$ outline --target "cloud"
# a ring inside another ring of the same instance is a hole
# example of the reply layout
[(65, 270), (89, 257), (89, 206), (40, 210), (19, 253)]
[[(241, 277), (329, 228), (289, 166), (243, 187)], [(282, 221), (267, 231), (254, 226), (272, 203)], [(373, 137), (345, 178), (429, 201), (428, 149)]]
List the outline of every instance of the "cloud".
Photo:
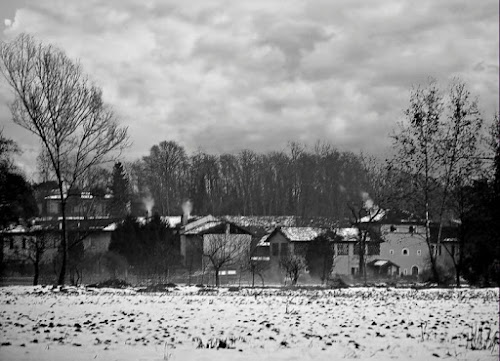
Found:
[[(425, 83), (431, 75), (445, 86), (454, 77), (461, 76), (480, 101), (485, 116), (490, 116), (498, 107), (498, 3), (492, 0), (477, 2), (451, 0), (414, 2), (343, 0), (287, 1), (286, 7), (278, 0), (239, 2), (224, 0), (188, 1), (133, 0), (91, 1), (32, 0), (18, 10), (11, 24), (4, 30), (3, 39), (10, 39), (22, 32), (29, 32), (64, 49), (69, 56), (80, 59), (84, 70), (103, 88), (105, 100), (113, 106), (122, 123), (128, 126), (134, 143), (127, 156), (131, 159), (145, 155), (152, 145), (166, 139), (177, 141), (191, 151), (201, 148), (209, 152), (233, 152), (247, 147), (259, 151), (283, 149), (289, 140), (299, 140), (311, 144), (320, 138), (346, 150), (382, 153), (390, 143), (387, 134), (402, 117), (412, 84)], [(5, 130), (25, 148), (36, 149), (36, 142), (24, 140), (25, 132), (9, 125)], [(8, 109), (2, 104), (0, 112), (1, 119), (8, 119)]]

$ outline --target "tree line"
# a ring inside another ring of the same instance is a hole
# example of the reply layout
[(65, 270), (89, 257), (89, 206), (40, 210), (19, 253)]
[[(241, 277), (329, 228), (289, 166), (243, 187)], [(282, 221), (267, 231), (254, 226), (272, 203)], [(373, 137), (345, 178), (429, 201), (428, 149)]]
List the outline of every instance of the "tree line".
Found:
[(244, 150), (234, 154), (227, 153), (220, 155), (209, 154), (201, 151), (188, 155), (182, 146), (173, 141), (164, 141), (152, 147), (148, 155), (128, 165), (128, 170), (131, 187), (139, 197), (152, 197), (154, 204), (154, 211), (163, 215), (179, 214), (184, 199), (191, 199), (196, 214), (230, 215), (294, 215), (304, 217), (325, 216), (340, 219), (347, 217), (346, 204), (351, 200), (359, 198), (361, 193), (370, 191), (365, 170), (360, 157), (350, 152), (341, 151), (328, 144), (318, 144), (312, 149), (295, 142), (290, 143), (286, 150), (258, 153), (251, 150)]

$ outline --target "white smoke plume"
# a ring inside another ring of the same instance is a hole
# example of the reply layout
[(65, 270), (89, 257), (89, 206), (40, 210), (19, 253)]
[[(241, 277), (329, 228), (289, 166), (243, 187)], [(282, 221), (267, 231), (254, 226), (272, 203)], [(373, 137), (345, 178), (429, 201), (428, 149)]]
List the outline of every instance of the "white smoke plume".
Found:
[(147, 211), (147, 215), (148, 217), (152, 216), (152, 210), (154, 206), (154, 200), (150, 195), (142, 200), (144, 205), (145, 205)]
[(187, 216), (188, 220), (193, 208), (192, 200), (187, 200), (182, 203), (182, 205), (183, 215)]

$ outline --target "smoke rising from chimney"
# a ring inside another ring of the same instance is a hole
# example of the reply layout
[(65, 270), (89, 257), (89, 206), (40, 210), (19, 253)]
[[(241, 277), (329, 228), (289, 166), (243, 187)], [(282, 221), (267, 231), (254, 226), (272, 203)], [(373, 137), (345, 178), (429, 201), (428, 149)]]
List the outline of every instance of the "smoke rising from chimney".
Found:
[(147, 212), (147, 216), (150, 217), (152, 216), (152, 210), (154, 206), (154, 200), (150, 195), (142, 200), (144, 205), (146, 208)]
[(189, 217), (192, 211), (193, 205), (191, 201), (192, 200), (187, 200), (182, 203), (183, 216), (186, 216), (186, 218), (190, 218)]

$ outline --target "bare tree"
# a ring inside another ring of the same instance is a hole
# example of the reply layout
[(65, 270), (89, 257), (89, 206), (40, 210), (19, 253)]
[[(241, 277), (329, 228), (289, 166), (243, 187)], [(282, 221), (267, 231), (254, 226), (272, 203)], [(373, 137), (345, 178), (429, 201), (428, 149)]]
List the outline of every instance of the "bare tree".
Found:
[(352, 226), (357, 229), (355, 249), (359, 257), (359, 272), (366, 284), (367, 278), (366, 267), (367, 255), (371, 254), (370, 249), (375, 249), (380, 242), (380, 236), (376, 224), (384, 217), (386, 210), (390, 207), (393, 200), (391, 196), (392, 186), (391, 179), (391, 175), (387, 173), (385, 167), (375, 158), (361, 154), (359, 158), (363, 168), (363, 173), (366, 178), (366, 182), (367, 190), (361, 193), (357, 201), (348, 202), (348, 207), (351, 213), (350, 218)]
[(267, 270), (269, 266), (268, 264), (268, 260), (264, 260), (260, 257), (255, 255), (255, 249), (253, 250), (248, 247), (244, 255), (243, 262), (241, 263), (241, 267), (242, 271), (250, 272), (252, 278), (252, 282), (251, 284), (252, 288), (255, 287), (255, 276), (259, 276), (261, 280), (263, 287), (264, 285), (264, 280), (263, 273)]
[(19, 149), (16, 143), (12, 140), (8, 138), (4, 137), (3, 128), (0, 128), (0, 169), (4, 171), (13, 167), (12, 154), (19, 153)]
[(204, 235), (203, 246), (203, 256), (209, 260), (214, 272), (216, 286), (219, 287), (220, 283), (220, 271), (225, 267), (234, 266), (243, 260), (250, 246), (251, 237), (243, 234), (210, 234)]
[(50, 247), (55, 243), (57, 236), (53, 233), (42, 230), (33, 231), (29, 237), (27, 237), (27, 246), (28, 250), (27, 257), (29, 261), (33, 264), (34, 270), (33, 285), (38, 285), (39, 281), (40, 269), (40, 264), (41, 266), (43, 256)]
[(307, 268), (307, 264), (305, 258), (302, 254), (298, 254), (290, 249), (287, 254), (283, 256), (280, 260), (280, 265), (284, 270), (286, 275), (291, 281), (292, 286), (296, 285), (298, 279), (303, 272)]
[(441, 154), (439, 149), (440, 133), (440, 119), (444, 110), (443, 98), (434, 81), (431, 81), (427, 88), (416, 87), (411, 94), (409, 107), (405, 112), (409, 123), (400, 123), (398, 133), (392, 135), (394, 146), (397, 152), (389, 164), (390, 169), (396, 168), (405, 176), (400, 182), (411, 182), (409, 191), (405, 195), (411, 198), (417, 209), (425, 214), (425, 220), (426, 226), (425, 239), (429, 249), (431, 268), (434, 280), (439, 282), (439, 275), (436, 262), (436, 254), (432, 248), (430, 232), (432, 202), (437, 186), (436, 178), (438, 173)]
[(476, 99), (471, 99), (471, 95), (463, 82), (456, 79), (450, 90), (448, 109), (449, 113), (447, 119), (443, 121), (443, 133), (440, 145), (442, 168), (441, 173), (442, 193), (438, 216), (439, 228), (437, 242), (437, 247), (439, 248), (442, 236), (442, 231), (445, 212), (450, 205), (449, 201), (452, 189), (462, 188), (466, 185), (470, 185), (473, 178), (479, 171), (481, 165), (481, 161), (478, 156), (480, 137), (483, 120), (480, 115)]
[(157, 209), (162, 215), (170, 215), (173, 210), (178, 208), (181, 202), (180, 198), (182, 191), (183, 173), (187, 166), (187, 156), (183, 147), (172, 141), (163, 141), (158, 144), (150, 148), (150, 155), (144, 157), (143, 159), (148, 178), (147, 182), (150, 191), (153, 195)]
[(0, 47), (0, 70), (15, 94), (15, 99), (10, 107), (14, 122), (37, 136), (40, 140), (50, 160), (51, 168), (57, 182), (61, 205), (62, 226), (61, 231), (62, 260), (57, 284), (64, 285), (66, 272), (68, 248), (67, 241), (66, 216), (67, 190), (71, 188), (88, 169), (98, 164), (114, 160), (112, 156), (114, 151), (121, 151), (127, 144), (127, 129), (119, 127), (111, 110), (104, 105), (100, 88), (90, 82), (82, 72), (80, 65), (67, 57), (64, 52), (51, 45), (39, 43), (30, 35), (22, 34), (11, 42), (3, 42)]
[[(420, 209), (425, 212), (426, 226), (426, 241), (429, 248), (431, 267), (435, 281), (440, 281), (436, 264), (438, 251), (442, 237), (443, 224), (447, 215), (453, 207), (453, 190), (462, 188), (471, 184), (481, 166), (480, 147), (480, 133), (483, 122), (478, 109), (477, 99), (473, 99), (465, 84), (456, 78), (451, 86), (447, 97), (443, 96), (435, 83), (431, 82), (427, 88), (419, 88), (414, 91), (410, 100), (410, 107), (406, 112), (409, 122), (408, 126), (402, 124), (399, 133), (393, 136), (395, 146), (398, 152), (391, 162), (393, 166), (403, 171), (411, 180), (410, 194), (406, 194), (416, 204), (420, 203)], [(430, 221), (435, 221), (439, 226), (436, 246), (433, 250), (430, 240)]]

